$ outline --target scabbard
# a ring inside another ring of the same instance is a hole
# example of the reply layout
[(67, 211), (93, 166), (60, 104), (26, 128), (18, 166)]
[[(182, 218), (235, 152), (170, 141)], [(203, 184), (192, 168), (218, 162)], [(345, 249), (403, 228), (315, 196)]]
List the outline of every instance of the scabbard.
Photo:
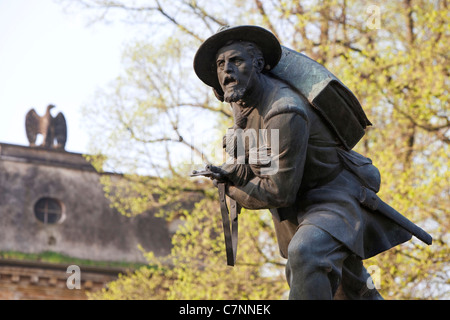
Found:
[(219, 183), (218, 185), (220, 205), (222, 219), (227, 260), (227, 265), (234, 266), (236, 261), (237, 246), (238, 238), (238, 215), (240, 210), (240, 206), (235, 200), (230, 198), (230, 211), (229, 213), (226, 198), (225, 187), (226, 187), (225, 183)]
[(432, 239), (431, 235), (415, 224), (409, 220), (404, 216), (379, 198), (377, 194), (373, 191), (362, 186), (359, 198), (361, 204), (370, 209), (385, 216), (393, 221), (405, 229), (413, 235), (428, 245), (432, 245)]

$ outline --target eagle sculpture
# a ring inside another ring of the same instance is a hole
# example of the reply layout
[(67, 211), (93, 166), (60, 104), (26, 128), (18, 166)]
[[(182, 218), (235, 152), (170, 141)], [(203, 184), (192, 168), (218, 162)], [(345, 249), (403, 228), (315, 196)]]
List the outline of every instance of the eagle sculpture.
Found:
[(42, 117), (38, 115), (34, 109), (32, 109), (27, 113), (25, 121), (26, 133), (31, 147), (36, 146), (36, 138), (38, 134), (42, 134), (43, 138), (43, 142), (39, 147), (58, 149), (64, 150), (67, 138), (67, 127), (64, 115), (60, 111), (55, 118), (51, 115), (50, 110), (56, 106), (48, 104), (46, 112)]

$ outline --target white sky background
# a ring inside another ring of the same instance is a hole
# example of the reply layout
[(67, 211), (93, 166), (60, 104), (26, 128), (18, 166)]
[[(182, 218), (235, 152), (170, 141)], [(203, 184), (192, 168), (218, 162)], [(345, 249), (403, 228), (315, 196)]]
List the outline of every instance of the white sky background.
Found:
[(48, 103), (57, 106), (52, 111), (53, 116), (62, 111), (67, 121), (68, 135), (65, 151), (83, 153), (87, 152), (88, 137), (82, 130), (80, 109), (83, 104), (87, 104), (96, 89), (105, 85), (119, 74), (122, 44), (129, 35), (123, 25), (107, 25), (100, 23), (88, 27), (86, 17), (79, 15), (65, 13), (62, 6), (52, 0), (0, 0), (0, 142), (29, 146), (25, 130), (25, 115), (33, 107), (41, 117), (45, 113)]

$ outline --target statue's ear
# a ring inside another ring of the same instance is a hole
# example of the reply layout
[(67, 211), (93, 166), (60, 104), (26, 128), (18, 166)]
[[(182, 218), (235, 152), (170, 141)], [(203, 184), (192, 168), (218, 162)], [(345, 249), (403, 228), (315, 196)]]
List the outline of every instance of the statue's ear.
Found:
[(213, 87), (213, 91), (214, 93), (216, 98), (222, 102), (224, 102), (224, 95), (222, 90), (219, 91), (214, 88)]
[(263, 71), (265, 67), (265, 63), (264, 58), (260, 57), (262, 58), (255, 58), (253, 62), (254, 64), (254, 65), (260, 73), (263, 72)]

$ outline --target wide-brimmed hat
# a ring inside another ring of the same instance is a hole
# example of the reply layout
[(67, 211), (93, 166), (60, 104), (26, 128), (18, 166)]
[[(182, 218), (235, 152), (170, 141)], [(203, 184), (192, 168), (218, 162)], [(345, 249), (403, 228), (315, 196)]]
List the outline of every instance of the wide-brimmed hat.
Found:
[(218, 50), (231, 40), (247, 41), (256, 44), (262, 52), (265, 62), (265, 70), (269, 70), (275, 67), (281, 58), (281, 47), (279, 42), (275, 36), (270, 31), (258, 26), (244, 25), (233, 27), (221, 27), (216, 33), (206, 40), (199, 48), (194, 58), (194, 69), (198, 77), (206, 84), (214, 88), (219, 92), (222, 92), (217, 76), (216, 55)]

